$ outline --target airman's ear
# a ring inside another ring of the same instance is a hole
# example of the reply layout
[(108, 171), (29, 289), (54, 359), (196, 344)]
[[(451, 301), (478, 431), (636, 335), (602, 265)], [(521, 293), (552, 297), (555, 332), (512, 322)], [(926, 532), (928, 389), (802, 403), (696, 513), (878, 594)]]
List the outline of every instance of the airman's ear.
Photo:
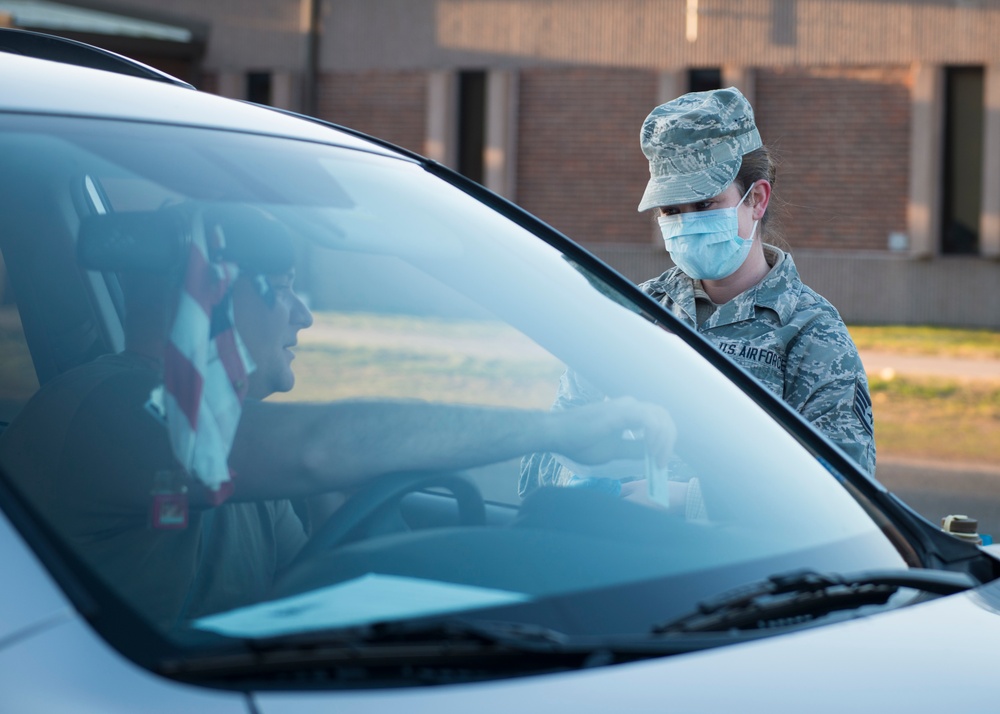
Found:
[(753, 220), (757, 221), (761, 220), (768, 206), (772, 189), (771, 185), (765, 178), (756, 182), (751, 190), (747, 201), (752, 209), (752, 216)]

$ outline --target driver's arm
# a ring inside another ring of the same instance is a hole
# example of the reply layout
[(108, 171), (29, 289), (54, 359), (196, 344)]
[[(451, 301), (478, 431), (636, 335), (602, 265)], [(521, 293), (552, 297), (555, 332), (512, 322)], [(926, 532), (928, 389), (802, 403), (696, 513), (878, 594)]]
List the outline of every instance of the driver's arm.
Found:
[(435, 404), (419, 402), (351, 401), (318, 404), (250, 402), (246, 403), (230, 456), (230, 464), (237, 474), (235, 498), (242, 500), (296, 497), (355, 488), (374, 477), (395, 472), (417, 470), (453, 470), (494, 463), (535, 451), (554, 451), (583, 463), (601, 463), (614, 459), (642, 456), (643, 442), (622, 440), (624, 430), (643, 431), (646, 445), (659, 463), (666, 463), (673, 446), (676, 430), (665, 409), (630, 398), (622, 398), (561, 412), (550, 412)]

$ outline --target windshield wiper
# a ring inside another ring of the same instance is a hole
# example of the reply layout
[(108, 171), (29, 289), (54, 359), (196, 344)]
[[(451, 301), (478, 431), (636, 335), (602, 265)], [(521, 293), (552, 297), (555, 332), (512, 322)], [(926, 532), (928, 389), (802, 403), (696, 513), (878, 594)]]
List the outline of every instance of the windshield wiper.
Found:
[(164, 662), (160, 669), (165, 674), (196, 680), (234, 680), (248, 677), (283, 678), (309, 672), (311, 676), (340, 681), (405, 680), (417, 668), (428, 682), (441, 681), (441, 677), (471, 680), (550, 670), (570, 669), (585, 666), (594, 646), (573, 642), (561, 633), (541, 626), (512, 622), (498, 622), (451, 616), (432, 619), (379, 623), (242, 640), (242, 648)]
[(356, 648), (371, 646), (402, 645), (419, 643), (491, 645), (536, 648), (551, 648), (564, 644), (568, 639), (563, 633), (537, 625), (523, 623), (474, 619), (455, 616), (437, 618), (381, 622), (370, 624), (304, 632), (247, 640), (248, 645), (259, 652), (293, 648), (314, 648), (318, 646), (345, 646)]
[(732, 642), (732, 631), (751, 638), (767, 634), (774, 627), (807, 623), (835, 611), (884, 604), (901, 587), (942, 595), (965, 591), (979, 585), (975, 579), (964, 573), (914, 569), (910, 570), (867, 571), (851, 575), (799, 571), (773, 576), (699, 603), (695, 612), (653, 627), (653, 637), (641, 633), (574, 637), (540, 625), (454, 616), (387, 622), (240, 640), (242, 647), (176, 659), (161, 664), (161, 673), (194, 681), (280, 680), (307, 677), (346, 686), (370, 683), (472, 681), (546, 671), (559, 671), (612, 664), (715, 647)]
[(968, 574), (935, 570), (913, 569), (909, 570), (875, 570), (849, 574), (824, 574), (809, 570), (795, 571), (777, 575), (728, 591), (699, 603), (693, 612), (654, 626), (651, 631), (655, 635), (715, 632), (738, 630), (760, 630), (807, 623), (836, 611), (857, 609), (866, 605), (883, 605), (902, 587), (939, 595), (958, 593), (977, 586), (978, 582)]

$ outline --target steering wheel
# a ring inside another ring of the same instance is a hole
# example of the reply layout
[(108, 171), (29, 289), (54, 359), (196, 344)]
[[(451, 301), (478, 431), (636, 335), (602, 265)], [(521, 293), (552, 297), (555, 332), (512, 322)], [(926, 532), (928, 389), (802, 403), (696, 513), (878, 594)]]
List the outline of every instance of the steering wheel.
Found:
[(315, 533), (297, 555), (294, 565), (309, 560), (339, 546), (379, 534), (407, 530), (400, 508), (401, 500), (412, 492), (434, 487), (444, 488), (455, 497), (460, 525), (473, 526), (486, 525), (485, 503), (477, 486), (459, 474), (450, 472), (402, 472), (383, 476), (369, 483), (343, 504)]

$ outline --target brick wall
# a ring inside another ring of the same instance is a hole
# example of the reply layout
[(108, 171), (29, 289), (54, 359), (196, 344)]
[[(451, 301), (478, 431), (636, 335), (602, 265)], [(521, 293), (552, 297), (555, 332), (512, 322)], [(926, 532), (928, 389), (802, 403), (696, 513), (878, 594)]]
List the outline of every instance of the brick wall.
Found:
[[(908, 68), (829, 68), (757, 69), (754, 105), (763, 139), (780, 158), (773, 210), (788, 244), (793, 248), (886, 251), (889, 232), (906, 232), (910, 139), (910, 76)], [(520, 76), (516, 202), (579, 242), (595, 244), (647, 244), (654, 240), (650, 217), (634, 211), (648, 178), (648, 166), (637, 144), (641, 122), (656, 102), (656, 74), (648, 70), (582, 67), (524, 69)], [(427, 76), (424, 72), (326, 73), (320, 90), (320, 116), (372, 134), (421, 153), (425, 152)]]
[(325, 73), (320, 83), (318, 117), (373, 135), (419, 153), (425, 153), (427, 76), (424, 72), (371, 71), (356, 73)]
[(791, 247), (843, 250), (886, 250), (889, 232), (906, 232), (906, 210), (909, 187), (910, 102), (909, 69), (897, 67), (864, 68), (758, 69), (754, 104), (757, 121), (764, 143), (776, 150), (781, 160), (774, 194), (785, 239)]
[(648, 165), (639, 147), (639, 131), (643, 120), (656, 103), (656, 75), (651, 71), (592, 68), (523, 69), (520, 79), (516, 202), (578, 242), (650, 243), (652, 230), (649, 217), (635, 211), (648, 178)]

